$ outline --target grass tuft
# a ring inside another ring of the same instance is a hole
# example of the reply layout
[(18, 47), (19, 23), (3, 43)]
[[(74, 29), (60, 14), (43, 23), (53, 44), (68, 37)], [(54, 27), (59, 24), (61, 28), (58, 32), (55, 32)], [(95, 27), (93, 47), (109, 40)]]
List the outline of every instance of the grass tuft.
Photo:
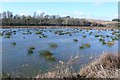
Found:
[(33, 47), (29, 47), (28, 52), (28, 54), (33, 54), (33, 50), (36, 48), (32, 46)]
[(51, 51), (47, 50), (42, 50), (44, 51), (40, 51), (39, 54), (43, 56), (46, 60), (53, 61), (55, 61), (56, 60)]
[(55, 43), (51, 43), (50, 42), (49, 47), (53, 48), (57, 48), (59, 46)]
[(14, 42), (11, 44), (15, 46), (17, 44)]
[(77, 42), (78, 42), (78, 39), (75, 39), (72, 41)]

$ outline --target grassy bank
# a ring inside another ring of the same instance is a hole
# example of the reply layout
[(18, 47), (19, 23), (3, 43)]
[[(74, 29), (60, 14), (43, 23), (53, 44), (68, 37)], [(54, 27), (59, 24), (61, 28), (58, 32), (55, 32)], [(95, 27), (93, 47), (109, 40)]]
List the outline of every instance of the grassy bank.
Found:
[(118, 78), (118, 72), (120, 71), (119, 67), (120, 69), (120, 63), (119, 65), (120, 59), (120, 57), (109, 53), (105, 53), (103, 54), (96, 60), (89, 64), (85, 67), (79, 70), (81, 71), (78, 73), (74, 72), (70, 64), (61, 64), (62, 66), (57, 70), (50, 72), (49, 72), (45, 74), (39, 75), (35, 78)]

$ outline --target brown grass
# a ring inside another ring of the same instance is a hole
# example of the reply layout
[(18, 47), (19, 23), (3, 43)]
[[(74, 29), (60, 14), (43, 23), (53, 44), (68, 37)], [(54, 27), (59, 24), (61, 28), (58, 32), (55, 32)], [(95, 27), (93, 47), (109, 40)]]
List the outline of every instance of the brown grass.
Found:
[(104, 54), (100, 56), (100, 58), (91, 63), (87, 66), (86, 67), (81, 69), (80, 71), (80, 75), (85, 77), (88, 78), (118, 78), (118, 71), (120, 71), (119, 67), (120, 69), (120, 63), (119, 65), (120, 59), (120, 57), (117, 56), (109, 53), (104, 53)]
[(97, 23), (102, 24), (106, 24), (113, 23), (117, 23), (115, 21), (103, 20), (91, 19), (85, 19), (88, 21)]

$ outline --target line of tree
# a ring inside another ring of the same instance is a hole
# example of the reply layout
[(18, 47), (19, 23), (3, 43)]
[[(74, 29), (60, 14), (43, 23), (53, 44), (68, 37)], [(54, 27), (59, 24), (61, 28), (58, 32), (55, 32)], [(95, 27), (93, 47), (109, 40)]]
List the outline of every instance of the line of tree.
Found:
[(27, 15), (17, 15), (19, 14), (13, 15), (13, 13), (9, 11), (5, 11), (5, 12), (0, 13), (0, 21), (1, 19), (0, 23), (1, 21), (0, 25), (5, 26), (103, 26), (105, 25), (94, 23), (95, 22), (90, 22), (84, 19), (72, 18), (69, 16), (61, 17), (58, 15), (50, 15), (46, 14), (43, 12), (39, 14), (38, 15), (35, 11), (33, 15), (34, 16), (29, 15), (25, 16)]

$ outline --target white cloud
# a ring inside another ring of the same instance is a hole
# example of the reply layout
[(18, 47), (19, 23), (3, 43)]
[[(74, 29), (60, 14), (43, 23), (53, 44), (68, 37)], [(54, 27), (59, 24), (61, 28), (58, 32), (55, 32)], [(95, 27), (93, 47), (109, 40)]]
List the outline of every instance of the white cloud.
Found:
[(18, 14), (22, 16), (23, 15), (27, 16), (32, 15), (30, 13), (26, 12), (22, 12)]
[(76, 11), (72, 13), (73, 17), (80, 18), (91, 18), (91, 14), (90, 13), (88, 14), (83, 13), (85, 12), (80, 11)]
[(77, 11), (73, 12), (62, 12), (64, 13), (59, 16), (68, 16), (68, 15), (75, 18), (81, 18), (92, 19), (96, 19), (107, 20), (111, 20), (112, 18), (111, 17), (101, 16), (94, 15), (91, 13), (85, 13), (81, 11)]
[(36, 11), (36, 14), (39, 14), (44, 13), (45, 15), (45, 12), (41, 11)]
[[(25, 16), (33, 15), (33, 13), (26, 12), (22, 12), (18, 14), (21, 15), (27, 15)], [(41, 11), (36, 11), (36, 15), (39, 15), (43, 13), (44, 15), (45, 13)]]
[(113, 17), (101, 16), (94, 15), (91, 13), (87, 13), (85, 14), (84, 12), (76, 11), (76, 13), (75, 11), (73, 15), (75, 15), (72, 17), (81, 18), (92, 19), (96, 19), (107, 20), (111, 20), (112, 18)]
[(85, 14), (83, 12), (77, 11), (73, 13), (76, 15), (83, 16)]
[(59, 15), (63, 17), (64, 16), (69, 16), (67, 15), (71, 16), (71, 12), (65, 11), (67, 12), (63, 12)]

